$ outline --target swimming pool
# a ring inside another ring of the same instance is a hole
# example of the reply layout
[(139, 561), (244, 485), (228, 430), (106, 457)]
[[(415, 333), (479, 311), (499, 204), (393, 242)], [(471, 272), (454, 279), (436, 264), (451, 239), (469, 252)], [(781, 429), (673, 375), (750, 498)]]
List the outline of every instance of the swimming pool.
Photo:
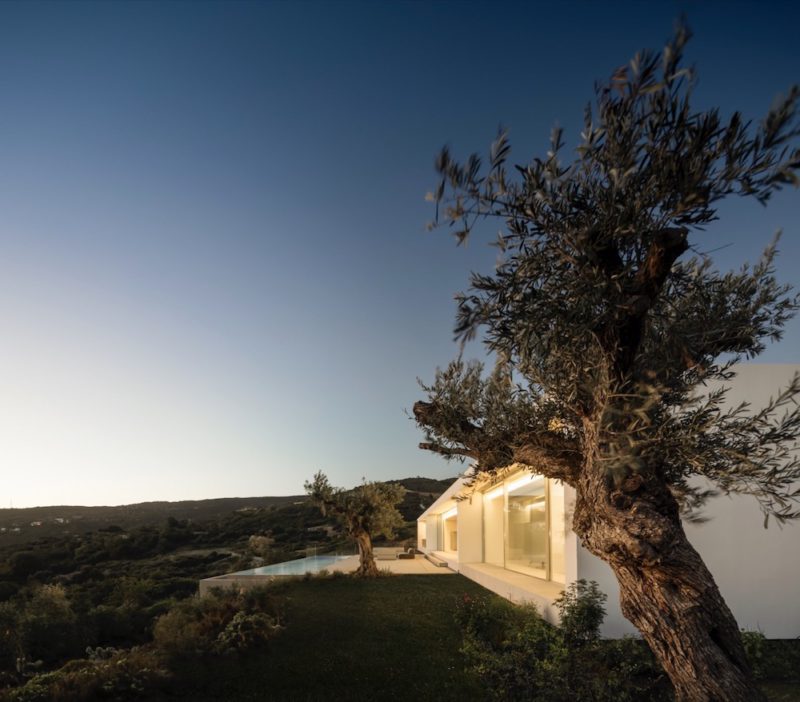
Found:
[(308, 557), (290, 561), (268, 565), (253, 569), (233, 573), (234, 576), (265, 575), (301, 575), (307, 573), (315, 573), (328, 568), (343, 560), (354, 557), (351, 555), (343, 555), (328, 554)]

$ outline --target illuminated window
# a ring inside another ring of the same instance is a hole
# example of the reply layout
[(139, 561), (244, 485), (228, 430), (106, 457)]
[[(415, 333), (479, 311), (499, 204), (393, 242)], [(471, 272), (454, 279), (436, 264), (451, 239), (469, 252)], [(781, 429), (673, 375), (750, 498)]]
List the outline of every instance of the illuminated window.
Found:
[(517, 486), (509, 486), (507, 493), (505, 568), (517, 571), (547, 579), (548, 553), (548, 534), (546, 492), (546, 481), (540, 477)]
[(541, 476), (526, 474), (485, 493), (483, 514), (484, 562), (539, 578), (565, 582), (564, 490), (562, 485)]

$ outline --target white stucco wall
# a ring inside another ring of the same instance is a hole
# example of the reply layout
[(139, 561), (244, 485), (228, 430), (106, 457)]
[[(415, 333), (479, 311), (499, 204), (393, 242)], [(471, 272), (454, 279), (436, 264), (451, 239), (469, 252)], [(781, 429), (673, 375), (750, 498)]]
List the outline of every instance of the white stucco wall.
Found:
[[(724, 598), (742, 628), (761, 630), (768, 638), (794, 638), (800, 636), (800, 523), (789, 523), (781, 529), (772, 521), (768, 529), (763, 528), (763, 517), (755, 500), (747, 496), (721, 496), (708, 502), (703, 514), (711, 520), (702, 525), (685, 524), (686, 533), (710, 570)], [(800, 372), (800, 364), (747, 364), (739, 366), (737, 378), (730, 383), (729, 404), (737, 404), (744, 400), (751, 402), (754, 410), (762, 408), (778, 391), (786, 386), (795, 372)], [(607, 617), (603, 632), (604, 636), (615, 637), (635, 631), (619, 611), (618, 585), (611, 570), (606, 564), (579, 547), (577, 551), (578, 577), (596, 581), (608, 596)]]
[(482, 495), (475, 493), (470, 497), (459, 502), (458, 507), (458, 557), (459, 563), (479, 563), (483, 561), (483, 539), (482, 535), (483, 523), (483, 504)]
[(432, 551), (439, 550), (443, 547), (439, 542), (439, 531), (436, 515), (431, 515), (426, 518), (426, 541), (427, 545), (424, 551)]
[[(754, 497), (734, 495), (718, 497), (709, 502), (705, 514), (712, 519), (701, 525), (686, 524), (687, 535), (713, 574), (722, 594), (742, 628), (761, 630), (768, 638), (792, 638), (800, 636), (800, 523), (792, 522), (780, 527), (771, 519), (767, 529), (763, 527), (764, 519)], [(800, 364), (746, 364), (739, 367), (737, 378), (733, 381), (729, 401), (734, 404), (747, 399), (755, 409), (761, 409), (782, 389), (786, 387), (795, 372), (800, 372)]]

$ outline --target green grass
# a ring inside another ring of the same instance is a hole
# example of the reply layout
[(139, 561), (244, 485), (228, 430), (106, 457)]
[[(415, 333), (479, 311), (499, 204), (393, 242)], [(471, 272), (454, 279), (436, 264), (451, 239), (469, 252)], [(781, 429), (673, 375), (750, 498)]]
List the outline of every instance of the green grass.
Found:
[(464, 594), (489, 594), (482, 587), (459, 575), (438, 576), (420, 575), (361, 580), (349, 578), (315, 579), (290, 583), (285, 589), (289, 599), (286, 615), (286, 629), (272, 643), (268, 650), (255, 653), (243, 660), (211, 660), (200, 670), (191, 672), (198, 689), (186, 692), (196, 702), (227, 700), (414, 700), (484, 700), (479, 681), (465, 672), (459, 650), (462, 636), (454, 620), (455, 603)]
[[(454, 619), (456, 603), (464, 594), (494, 596), (479, 585), (459, 575), (438, 576), (418, 575), (361, 580), (347, 577), (294, 580), (278, 588), (288, 599), (285, 616), (285, 630), (264, 649), (255, 651), (242, 658), (211, 657), (176, 672), (179, 681), (168, 700), (180, 696), (193, 702), (308, 701), (344, 700), (351, 702), (382, 700), (418, 702), (423, 700), (479, 702), (487, 698), (479, 680), (465, 670), (460, 652), (461, 633)], [(800, 702), (800, 686), (785, 682), (764, 682), (761, 689), (775, 702)]]

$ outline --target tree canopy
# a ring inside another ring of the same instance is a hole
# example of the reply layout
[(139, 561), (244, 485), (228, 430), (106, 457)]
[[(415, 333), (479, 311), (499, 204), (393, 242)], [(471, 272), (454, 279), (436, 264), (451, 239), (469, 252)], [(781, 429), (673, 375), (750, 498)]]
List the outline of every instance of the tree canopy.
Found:
[[(449, 456), (471, 457), (484, 471), (517, 462), (540, 466), (548, 474), (571, 483), (581, 466), (580, 426), (583, 418), (597, 413), (608, 446), (603, 459), (609, 472), (621, 479), (648, 463), (648, 455), (655, 452), (666, 480), (689, 506), (703, 497), (688, 481), (695, 474), (712, 480), (722, 491), (754, 494), (765, 513), (783, 520), (796, 517), (800, 464), (792, 449), (800, 427), (800, 414), (793, 400), (800, 390), (798, 379), (778, 393), (769, 406), (752, 415), (745, 404), (723, 409), (726, 382), (735, 375), (735, 362), (761, 354), (767, 342), (780, 339), (784, 324), (797, 311), (800, 298), (775, 278), (774, 265), (778, 238), (768, 245), (760, 262), (722, 273), (701, 250), (703, 226), (717, 219), (717, 203), (728, 195), (751, 196), (764, 203), (785, 184), (799, 185), (800, 149), (790, 147), (800, 133), (795, 113), (800, 91), (795, 85), (756, 126), (737, 112), (724, 120), (717, 108), (697, 113), (690, 106), (694, 74), (679, 64), (689, 31), (683, 26), (661, 54), (643, 51), (597, 89), (596, 105), (586, 107), (583, 131), (572, 162), (562, 163), (564, 141), (561, 129), (554, 129), (548, 155), (508, 169), (510, 147), (506, 131), (491, 145), (487, 169), (476, 154), (461, 165), (444, 149), (438, 159), (437, 224), (449, 224), (463, 243), (481, 218), (499, 218), (505, 226), (496, 243), (503, 256), (493, 275), (472, 274), (470, 289), (459, 296), (455, 337), (466, 342), (482, 331), (484, 344), (498, 359), (497, 369), (485, 377), (480, 364), (455, 360), (426, 387), (430, 404), (417, 404), (416, 415), (427, 435), (422, 447)], [(547, 449), (546, 465), (536, 457)]]
[(406, 490), (402, 485), (382, 482), (364, 482), (352, 489), (348, 490), (331, 486), (327, 477), (320, 471), (315, 474), (313, 480), (305, 483), (305, 489), (324, 514), (331, 514), (344, 526), (349, 536), (355, 539), (359, 548), (360, 564), (357, 575), (377, 575), (372, 548), (372, 538), (379, 536), (392, 537), (395, 530), (403, 525), (404, 521), (396, 506), (403, 500)]

